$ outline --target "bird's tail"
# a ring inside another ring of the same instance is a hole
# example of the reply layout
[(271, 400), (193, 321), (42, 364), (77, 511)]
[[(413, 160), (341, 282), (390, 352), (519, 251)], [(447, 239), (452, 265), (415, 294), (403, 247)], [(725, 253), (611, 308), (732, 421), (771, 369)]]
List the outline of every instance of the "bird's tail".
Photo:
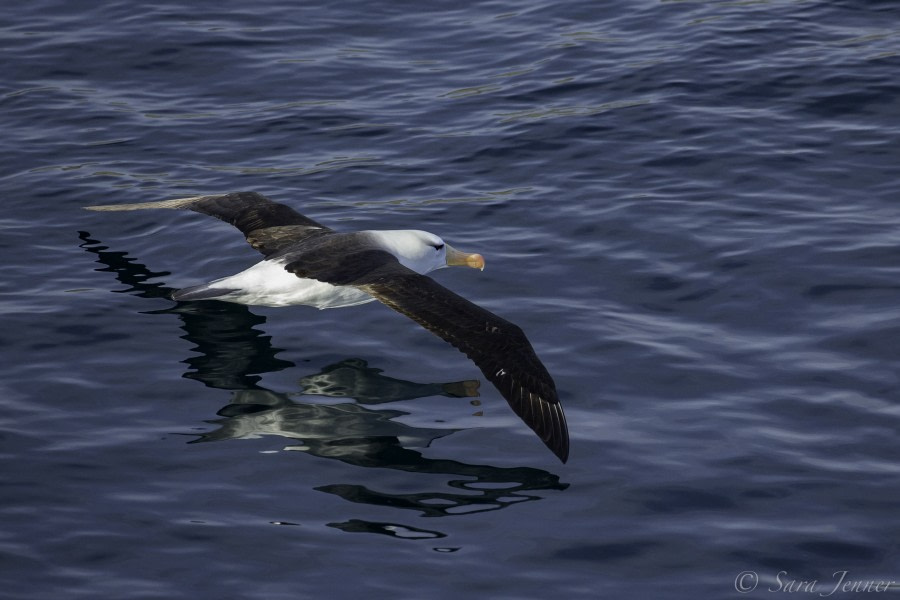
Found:
[(213, 287), (212, 283), (203, 284), (187, 287), (173, 292), (171, 296), (174, 301), (188, 301), (218, 299), (222, 298), (240, 290), (231, 288)]

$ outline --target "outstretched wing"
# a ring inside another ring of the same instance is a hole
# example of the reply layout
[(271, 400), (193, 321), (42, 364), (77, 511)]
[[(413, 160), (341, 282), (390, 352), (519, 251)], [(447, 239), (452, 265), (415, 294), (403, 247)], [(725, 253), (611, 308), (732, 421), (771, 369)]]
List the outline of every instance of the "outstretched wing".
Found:
[(236, 227), (243, 233), (249, 243), (267, 257), (283, 252), (309, 236), (331, 231), (331, 229), (297, 212), (288, 206), (274, 202), (255, 192), (236, 192), (227, 194), (199, 196), (155, 202), (84, 207), (89, 210), (102, 211), (127, 211), (149, 209), (184, 209), (215, 217)]
[(427, 276), (420, 275), (398, 263), (388, 263), (354, 284), (391, 308), (405, 315), (465, 353), (498, 389), (514, 411), (564, 463), (568, 459), (569, 439), (565, 416), (552, 379), (520, 328), (445, 288)]

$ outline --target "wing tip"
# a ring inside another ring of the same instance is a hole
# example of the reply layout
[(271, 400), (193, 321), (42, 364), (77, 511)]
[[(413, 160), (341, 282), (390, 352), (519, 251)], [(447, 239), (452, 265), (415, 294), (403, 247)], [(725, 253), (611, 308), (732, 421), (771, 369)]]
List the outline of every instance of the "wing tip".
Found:
[[(561, 404), (554, 394), (555, 402), (551, 402), (539, 397), (536, 402), (544, 403), (540, 414), (544, 415), (545, 404), (550, 404), (548, 417), (539, 423), (529, 424), (538, 434), (547, 447), (565, 464), (569, 457), (570, 442), (567, 423)], [(536, 427), (540, 425), (540, 431)]]
[(569, 456), (569, 446), (568, 439), (566, 436), (564, 443), (559, 446), (549, 446), (551, 450), (559, 459), (563, 464), (567, 463)]
[(570, 445), (568, 430), (563, 416), (562, 420), (558, 422), (558, 429), (551, 431), (547, 438), (542, 438), (545, 444), (559, 459), (564, 464), (568, 461)]
[(123, 204), (100, 205), (84, 206), (83, 209), (93, 211), (130, 211), (146, 209), (175, 209), (186, 208), (203, 199), (219, 197), (225, 194), (207, 194), (180, 198), (168, 200)]

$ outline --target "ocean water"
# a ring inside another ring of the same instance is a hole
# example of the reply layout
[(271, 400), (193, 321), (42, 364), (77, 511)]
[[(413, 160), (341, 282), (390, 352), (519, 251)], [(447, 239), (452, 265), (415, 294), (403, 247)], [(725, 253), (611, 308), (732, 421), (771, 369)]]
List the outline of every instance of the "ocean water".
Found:
[[(900, 3), (835, 1), (429, 2), (44, 2), (21, 3), (0, 18), (0, 183), (3, 195), (0, 360), (0, 590), (10, 599), (599, 598), (859, 597), (848, 584), (900, 581), (900, 176)], [(167, 291), (234, 273), (259, 259), (236, 231), (216, 220), (177, 211), (90, 214), (82, 205), (156, 200), (235, 190), (255, 190), (338, 229), (423, 228), (487, 259), (484, 273), (461, 268), (433, 274), (441, 283), (523, 327), (555, 380), (569, 420), (572, 456), (564, 466), (546, 449), (464, 355), (378, 303), (334, 311), (244, 307), (211, 302), (173, 304)]]

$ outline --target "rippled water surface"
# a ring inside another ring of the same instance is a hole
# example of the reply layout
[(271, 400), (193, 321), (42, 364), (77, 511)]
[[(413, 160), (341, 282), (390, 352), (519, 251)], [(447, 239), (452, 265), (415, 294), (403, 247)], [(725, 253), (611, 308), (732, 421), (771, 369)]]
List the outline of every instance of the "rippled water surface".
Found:
[[(847, 580), (900, 581), (900, 377), (900, 143), (900, 2), (787, 1), (481, 2), (68, 2), (23, 2), (3, 17), (0, 98), (2, 229), (0, 424), (3, 482), (0, 541), (3, 595), (9, 598), (715, 598), (828, 593), (843, 570)], [(434, 274), (441, 283), (523, 327), (557, 383), (572, 433), (571, 459), (560, 465), (464, 355), (378, 303), (336, 311), (254, 308), (211, 302), (174, 304), (168, 291), (236, 272), (258, 260), (237, 232), (217, 220), (183, 212), (88, 213), (83, 205), (148, 201), (230, 190), (255, 190), (339, 229), (424, 228), (487, 258), (486, 271), (448, 270)], [(817, 582), (814, 590), (786, 590), (787, 580)]]

